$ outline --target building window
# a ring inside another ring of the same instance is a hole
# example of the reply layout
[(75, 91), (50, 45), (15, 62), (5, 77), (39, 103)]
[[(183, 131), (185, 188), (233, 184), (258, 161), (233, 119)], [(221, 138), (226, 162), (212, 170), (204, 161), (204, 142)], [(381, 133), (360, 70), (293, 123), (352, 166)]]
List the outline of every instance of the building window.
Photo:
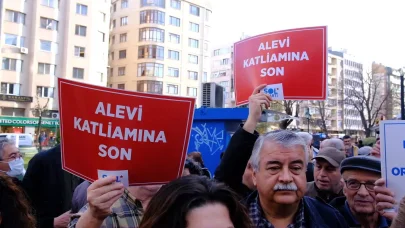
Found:
[(111, 78), (114, 74), (114, 70), (111, 66), (110, 70), (109, 74), (110, 72), (110, 76)]
[(203, 72), (203, 75), (202, 82), (207, 82), (208, 80), (207, 72)]
[(180, 27), (180, 19), (172, 16), (170, 16), (169, 20), (170, 18), (170, 25), (171, 25), (175, 26)]
[(118, 76), (124, 76), (125, 74), (125, 72), (126, 68), (124, 67), (118, 67)]
[(26, 14), (19, 12), (10, 10), (6, 10), (5, 13), (5, 21), (13, 22), (16, 23), (25, 25), (25, 20)]
[(23, 61), (21, 60), (9, 58), (3, 58), (2, 61), (2, 70), (7, 70), (11, 71), (22, 72), (22, 67)]
[(120, 43), (126, 42), (127, 40), (127, 33), (122, 33), (124, 34), (120, 34)]
[(39, 97), (52, 98), (54, 94), (54, 88), (50, 87), (37, 86), (37, 94)]
[(41, 0), (41, 5), (53, 8), (58, 8), (59, 2), (59, 0)]
[(55, 75), (56, 67), (57, 66), (53, 64), (43, 63), (38, 63), (38, 74), (53, 75)]
[(179, 60), (179, 52), (177, 51), (169, 50), (168, 53), (168, 58), (174, 60)]
[(119, 59), (125, 59), (126, 58), (126, 54), (127, 54), (126, 50), (120, 50), (119, 53)]
[(180, 42), (180, 35), (175, 34), (171, 33), (169, 33), (169, 42), (177, 44), (181, 43)]
[(165, 91), (169, 94), (177, 95), (178, 93), (178, 85), (167, 84), (167, 91)]
[(193, 32), (197, 32), (198, 34), (199, 30), (199, 24), (198, 24), (191, 22), (189, 24), (189, 30)]
[(164, 43), (164, 38), (165, 32), (163, 29), (155, 28), (142, 28), (140, 29), (139, 30), (139, 41), (152, 41)]
[(76, 6), (76, 14), (82, 15), (86, 16), (87, 14), (87, 9), (88, 7), (86, 5), (80, 4), (77, 3)]
[(163, 78), (164, 66), (163, 64), (153, 63), (142, 63), (138, 64), (138, 77), (147, 76), (152, 77), (156, 77)]
[(220, 60), (220, 65), (228, 65), (230, 60), (229, 58), (225, 58), (225, 59)]
[(86, 36), (86, 32), (87, 28), (86, 26), (78, 25), (76, 25), (75, 28), (75, 35), (84, 36)]
[(156, 7), (165, 8), (165, 0), (141, 0), (141, 7), (153, 6)]
[(121, 9), (128, 8), (128, 0), (121, 0)]
[(197, 97), (197, 88), (189, 87), (187, 87), (187, 96)]
[(58, 29), (58, 21), (48, 18), (42, 17), (40, 19), (40, 28), (48, 29), (49, 30), (53, 30), (57, 31)]
[(85, 55), (85, 47), (83, 47), (75, 46), (74, 49), (74, 56), (79, 57), (83, 57), (84, 59)]
[(1, 83), (1, 94), (16, 95), (20, 95), (20, 89), (21, 85), (20, 84), (6, 83)]
[(4, 40), (5, 44), (15, 46), (21, 47), (25, 47), (25, 37), (23, 37), (11, 34), (4, 34)]
[(195, 39), (189, 38), (189, 47), (195, 48), (199, 48), (199, 41)]
[(100, 77), (100, 82), (103, 82), (104, 81), (104, 77), (103, 73), (99, 72), (98, 73)]
[(165, 13), (157, 10), (146, 10), (140, 12), (140, 24), (148, 23), (164, 25), (165, 23)]
[(100, 38), (102, 42), (105, 42), (105, 33), (98, 31)]
[(128, 18), (126, 15), (125, 17), (121, 17), (120, 21), (120, 25), (123, 26), (128, 25)]
[(207, 9), (206, 11), (206, 15), (205, 20), (208, 21), (210, 20), (210, 16), (212, 12), (211, 11)]
[(114, 34), (111, 38), (111, 44), (114, 44), (115, 42), (115, 36)]
[(181, 9), (181, 1), (179, 0), (171, 0), (171, 7), (175, 9)]
[(229, 85), (229, 81), (221, 81), (219, 84), (224, 87), (228, 87)]
[(169, 67), (168, 70), (168, 76), (175, 77), (179, 77), (179, 70), (180, 69), (176, 68)]
[(163, 82), (159, 81), (151, 80), (139, 80), (141, 81), (137, 81), (137, 91), (142, 92), (152, 93), (161, 94), (163, 93)]
[(189, 63), (198, 64), (198, 56), (189, 54), (188, 58), (189, 56)]
[(55, 53), (59, 52), (57, 50), (58, 48), (57, 43), (52, 42), (50, 41), (44, 40), (40, 40), (40, 50), (42, 51), (46, 51)]
[(194, 5), (190, 5), (190, 14), (197, 16), (200, 16), (200, 8)]
[(155, 45), (146, 45), (142, 46), (139, 46), (138, 51), (138, 58), (141, 59), (143, 58), (148, 59), (154, 59), (163, 60), (164, 58), (164, 47)]
[(82, 68), (75, 68), (74, 66), (73, 71), (73, 78), (78, 79), (84, 79), (84, 69)]
[(117, 84), (117, 89), (125, 90), (125, 84)]
[(109, 88), (112, 88), (114, 86), (111, 84), (109, 84)]
[(112, 22), (112, 27), (115, 28), (116, 26), (116, 22), (115, 18)]
[(188, 78), (192, 80), (198, 80), (198, 72), (190, 71), (188, 71)]
[(114, 3), (112, 7), (113, 8), (113, 12), (116, 12), (116, 3)]

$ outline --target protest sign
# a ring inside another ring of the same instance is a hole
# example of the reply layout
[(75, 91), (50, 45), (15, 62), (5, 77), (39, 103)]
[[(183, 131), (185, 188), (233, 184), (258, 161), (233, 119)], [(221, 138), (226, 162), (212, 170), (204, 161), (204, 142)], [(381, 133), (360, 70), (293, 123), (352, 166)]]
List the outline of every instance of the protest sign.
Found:
[(273, 85), (279, 89), (268, 89), (264, 91), (272, 96), (274, 100), (325, 100), (327, 97), (327, 55), (328, 51), (327, 44), (327, 27), (311, 27), (307, 28), (294, 29), (269, 33), (248, 38), (235, 43), (234, 48), (234, 71), (235, 95), (236, 105), (242, 105), (248, 103), (248, 99), (254, 89), (261, 84)]
[(405, 121), (390, 120), (380, 122), (380, 145), (382, 177), (386, 180), (386, 187), (395, 193), (395, 199), (398, 203), (401, 200), (405, 191), (405, 125)]
[(62, 163), (63, 169), (71, 173), (91, 182), (110, 175), (116, 176), (117, 180), (126, 185), (137, 185), (160, 184), (166, 183), (182, 175), (183, 168), (186, 156), (194, 111), (195, 99), (150, 94), (107, 88), (81, 83), (59, 78), (59, 103), (62, 147)]

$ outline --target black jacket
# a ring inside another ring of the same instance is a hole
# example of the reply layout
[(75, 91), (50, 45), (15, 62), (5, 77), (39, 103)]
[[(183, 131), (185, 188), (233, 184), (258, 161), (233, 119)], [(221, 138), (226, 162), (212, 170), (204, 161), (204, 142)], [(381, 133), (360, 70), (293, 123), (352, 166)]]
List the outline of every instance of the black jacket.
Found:
[[(344, 197), (340, 197), (336, 198), (330, 202), (330, 205), (337, 209), (344, 218), (349, 227), (354, 228), (360, 228), (361, 226), (356, 220), (355, 218), (346, 204), (346, 197), (342, 196)], [(379, 224), (378, 228), (389, 228), (391, 224), (391, 221), (383, 217), (379, 216)]]
[(71, 209), (71, 202), (73, 193), (76, 187), (82, 180), (63, 170), (62, 170), (60, 145), (57, 146), (47, 151), (44, 151), (37, 154), (30, 160), (26, 173), (23, 180), (23, 186), (35, 210), (39, 228), (53, 228), (53, 219)]
[(257, 132), (253, 134), (245, 131), (241, 126), (233, 135), (223, 156), (220, 163), (215, 172), (215, 179), (226, 184), (235, 191), (243, 198), (247, 197), (252, 191), (247, 186), (242, 183), (242, 178), (246, 167), (252, 153), (253, 147), (255, 142), (259, 136)]

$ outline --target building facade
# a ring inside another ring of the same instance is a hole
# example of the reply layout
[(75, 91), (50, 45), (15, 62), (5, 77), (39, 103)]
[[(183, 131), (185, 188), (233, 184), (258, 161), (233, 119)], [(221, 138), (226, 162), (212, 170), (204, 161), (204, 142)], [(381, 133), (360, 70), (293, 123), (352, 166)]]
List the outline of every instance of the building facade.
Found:
[[(60, 77), (103, 86), (107, 86), (108, 46), (108, 37), (110, 14), (110, 2), (106, 0), (67, 0), (63, 1), (55, 0), (34, 0), (28, 1), (20, 0), (12, 1), (2, 1), (1, 8), (1, 23), (0, 27), (1, 39), (1, 49), (2, 67), (0, 71), (1, 91), (0, 100), (1, 116), (7, 116), (4, 121), (0, 120), (1, 132), (22, 132), (36, 134), (35, 128), (32, 123), (38, 120), (36, 108), (41, 107), (49, 110), (43, 113), (43, 117), (57, 117), (58, 109), (58, 99), (57, 78)], [(10, 121), (10, 117), (15, 117), (16, 121)]]
[(233, 46), (222, 46), (218, 47), (214, 47), (212, 52), (211, 59), (211, 73), (210, 82), (214, 82), (223, 87), (224, 89), (224, 107), (227, 108), (231, 107), (235, 107), (234, 85), (233, 82)]
[(206, 81), (210, 72), (209, 50), (210, 46), (209, 40), (211, 7), (208, 1), (191, 0), (187, 1), (175, 0), (117, 0), (112, 2), (110, 43), (109, 64), (109, 74), (108, 81), (109, 87), (150, 93), (181, 96), (196, 97), (196, 106), (201, 106), (202, 82)]

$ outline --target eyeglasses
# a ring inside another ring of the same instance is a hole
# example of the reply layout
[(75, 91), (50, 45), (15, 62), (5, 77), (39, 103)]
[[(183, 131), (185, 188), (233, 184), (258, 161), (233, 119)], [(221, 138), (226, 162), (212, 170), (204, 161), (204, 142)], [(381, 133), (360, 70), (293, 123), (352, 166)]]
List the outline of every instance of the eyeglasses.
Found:
[(353, 190), (359, 190), (362, 184), (363, 185), (364, 185), (367, 190), (370, 191), (374, 191), (375, 184), (372, 182), (360, 182), (356, 180), (345, 180), (346, 185), (348, 189)]

